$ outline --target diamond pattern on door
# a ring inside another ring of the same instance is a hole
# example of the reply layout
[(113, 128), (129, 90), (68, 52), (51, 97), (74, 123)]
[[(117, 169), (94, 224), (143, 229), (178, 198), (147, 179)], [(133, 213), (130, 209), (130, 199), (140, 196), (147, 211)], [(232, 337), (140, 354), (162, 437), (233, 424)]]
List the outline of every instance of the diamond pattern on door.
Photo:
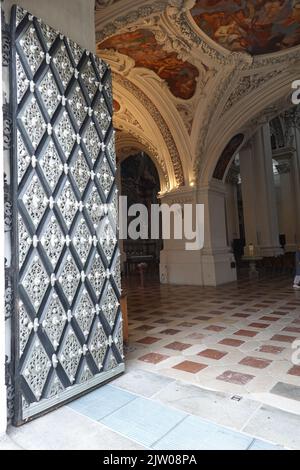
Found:
[(44, 175), (51, 189), (54, 190), (61, 175), (63, 171), (63, 166), (58, 154), (58, 153), (52, 140), (48, 142), (47, 148), (39, 162), (42, 169)]
[(34, 96), (32, 96), (30, 102), (21, 118), (22, 121), (28, 136), (34, 149), (36, 149), (44, 133), (45, 123), (39, 106)]
[(33, 259), (25, 276), (22, 282), (22, 284), (31, 301), (34, 308), (37, 311), (46, 292), (49, 282), (49, 278), (40, 258), (36, 255)]
[(82, 264), (84, 265), (85, 263), (91, 248), (93, 240), (85, 220), (82, 216), (75, 230), (75, 233), (73, 239), (73, 243), (76, 250), (80, 258)]
[(41, 239), (41, 243), (44, 248), (49, 259), (53, 267), (55, 267), (61, 254), (63, 247), (64, 247), (65, 239), (57, 220), (55, 216), (52, 216), (50, 220), (46, 230)]
[(24, 204), (33, 223), (36, 228), (39, 224), (43, 216), (48, 205), (48, 199), (40, 181), (36, 174), (31, 178), (30, 183), (22, 199)]
[(58, 89), (54, 79), (51, 72), (48, 71), (38, 87), (50, 118), (51, 118), (58, 105), (60, 101), (60, 97)]
[(59, 301), (58, 294), (54, 293), (50, 296), (48, 305), (45, 308), (45, 314), (42, 321), (42, 326), (45, 332), (52, 343), (55, 350), (57, 350), (61, 336), (67, 320), (67, 316), (65, 311), (60, 300)]
[(120, 287), (120, 269), (116, 230), (117, 212), (117, 198), (115, 188), (115, 136), (112, 127), (112, 99), (110, 70), (105, 63), (21, 8), (14, 6), (12, 15), (13, 45), (13, 58), (12, 89), (16, 91), (13, 100), (13, 121), (16, 128), (12, 159), (14, 163), (13, 182), (14, 226), (16, 259), (15, 272), (16, 298), (15, 347), (16, 395), (15, 423), (19, 424), (78, 395), (123, 372), (122, 318), (119, 305)]
[(70, 228), (78, 208), (78, 202), (74, 194), (73, 190), (69, 181), (67, 180), (59, 197), (57, 203), (67, 227)]
[(33, 341), (32, 348), (25, 362), (22, 374), (36, 398), (39, 401), (42, 395), (44, 386), (49, 372), (51, 367), (51, 363), (48, 357), (44, 348), (36, 336)]

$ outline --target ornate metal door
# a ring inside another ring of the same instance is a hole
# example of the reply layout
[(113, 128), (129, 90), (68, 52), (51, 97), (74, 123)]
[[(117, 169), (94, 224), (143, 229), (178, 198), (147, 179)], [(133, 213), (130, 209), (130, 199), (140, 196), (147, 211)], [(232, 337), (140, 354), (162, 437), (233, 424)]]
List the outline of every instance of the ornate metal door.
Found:
[(17, 6), (12, 12), (12, 51), (11, 94), (14, 142), (12, 160), (14, 224), (13, 234), (14, 284), (15, 297), (13, 350), (15, 367), (15, 423), (20, 424), (26, 420), (76, 396), (121, 373), (124, 369), (123, 356), (122, 319), (119, 304), (120, 283), (119, 258), (116, 235), (117, 217), (117, 192), (115, 182), (115, 163), (114, 133), (112, 126), (112, 94), (110, 70), (104, 62)]

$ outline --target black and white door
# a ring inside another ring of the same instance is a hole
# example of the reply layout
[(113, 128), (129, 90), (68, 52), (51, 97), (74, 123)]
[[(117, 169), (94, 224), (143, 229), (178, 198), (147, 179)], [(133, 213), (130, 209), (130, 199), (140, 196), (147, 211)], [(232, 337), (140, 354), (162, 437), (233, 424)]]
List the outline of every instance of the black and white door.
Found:
[(119, 303), (120, 287), (120, 270), (116, 231), (117, 223), (117, 193), (115, 181), (115, 147), (112, 123), (112, 91), (110, 70), (105, 63), (41, 21), (17, 6), (13, 11), (11, 27), (12, 33), (11, 100), (13, 122), (12, 191), (14, 224), (12, 249), (14, 280), (13, 349), (15, 369), (15, 423), (19, 424), (106, 381), (124, 371), (123, 353), (122, 320)]

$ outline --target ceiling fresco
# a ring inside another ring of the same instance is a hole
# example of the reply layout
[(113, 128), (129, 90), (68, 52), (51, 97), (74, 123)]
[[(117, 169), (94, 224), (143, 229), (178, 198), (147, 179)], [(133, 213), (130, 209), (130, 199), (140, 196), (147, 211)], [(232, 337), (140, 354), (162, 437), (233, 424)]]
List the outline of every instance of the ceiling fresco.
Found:
[(270, 53), (285, 49), (300, 44), (300, 0), (197, 0), (195, 5), (191, 11), (191, 15), (201, 30), (222, 46), (232, 51), (244, 51), (253, 55), (258, 54)]
[(98, 45), (98, 52), (102, 49), (112, 49), (118, 52), (126, 55), (134, 59), (136, 67), (144, 67), (153, 71), (162, 79), (166, 81), (171, 92), (175, 97), (187, 100), (193, 97), (196, 90), (199, 73), (198, 69), (189, 62), (180, 60), (175, 52), (166, 52), (161, 45), (157, 43), (154, 35), (151, 31), (144, 29), (138, 29), (138, 30), (113, 36)]

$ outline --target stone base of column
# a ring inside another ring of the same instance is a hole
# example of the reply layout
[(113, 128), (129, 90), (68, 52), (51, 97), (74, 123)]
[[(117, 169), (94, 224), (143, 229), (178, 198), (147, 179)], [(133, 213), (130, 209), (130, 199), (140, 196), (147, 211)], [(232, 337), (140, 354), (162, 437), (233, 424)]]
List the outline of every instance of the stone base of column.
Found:
[(162, 250), (160, 254), (160, 282), (163, 284), (192, 285), (196, 285), (203, 286), (202, 272), (201, 255), (199, 252), (182, 250)]
[(297, 244), (286, 244), (284, 248), (284, 252), (287, 253), (295, 253), (297, 250)]
[(279, 246), (264, 246), (260, 245), (260, 255), (263, 257), (274, 257), (282, 255), (284, 253), (283, 249)]
[(234, 257), (232, 253), (228, 252), (228, 250), (224, 250), (210, 253), (208, 252), (203, 252), (202, 257), (203, 283), (204, 286), (217, 286), (237, 281), (237, 274)]
[(174, 250), (162, 250), (160, 258), (160, 282), (164, 284), (189, 285), (210, 286), (217, 286), (236, 281), (237, 277), (235, 263), (233, 255), (227, 251), (215, 253)]

